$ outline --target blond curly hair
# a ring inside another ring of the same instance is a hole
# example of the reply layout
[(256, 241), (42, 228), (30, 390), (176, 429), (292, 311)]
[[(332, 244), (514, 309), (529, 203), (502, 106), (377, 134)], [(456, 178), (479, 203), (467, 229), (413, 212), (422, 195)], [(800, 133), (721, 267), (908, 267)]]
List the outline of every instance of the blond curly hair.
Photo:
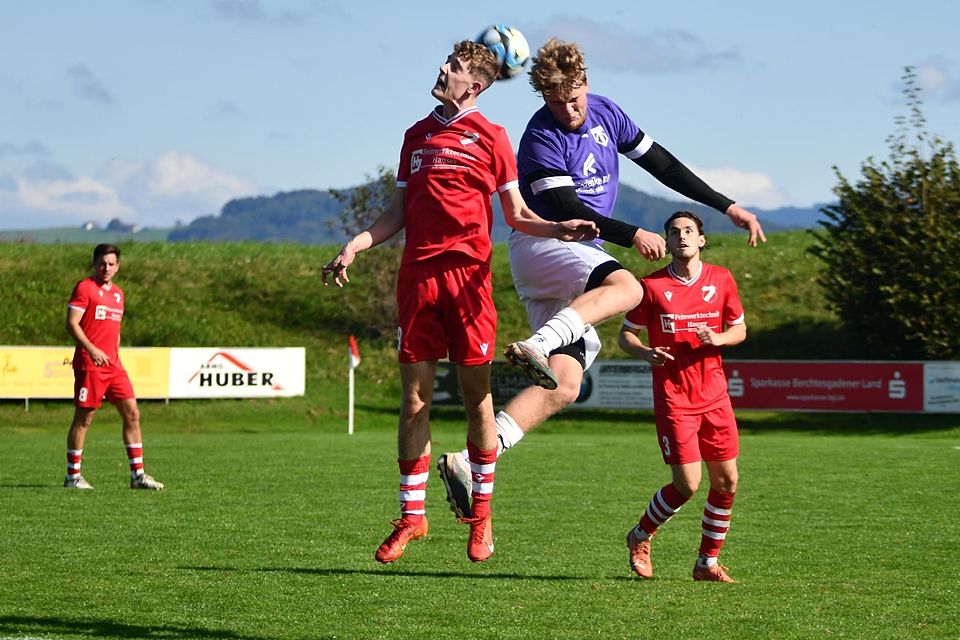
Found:
[(495, 54), (488, 49), (485, 45), (465, 40), (455, 44), (453, 50), (454, 55), (469, 68), (471, 73), (482, 83), (484, 89), (488, 88), (498, 76), (500, 68), (499, 62)]
[(576, 43), (568, 43), (556, 38), (551, 38), (539, 49), (531, 67), (529, 81), (535, 92), (542, 96), (556, 95), (561, 96), (568, 95), (586, 82), (586, 67), (583, 54)]

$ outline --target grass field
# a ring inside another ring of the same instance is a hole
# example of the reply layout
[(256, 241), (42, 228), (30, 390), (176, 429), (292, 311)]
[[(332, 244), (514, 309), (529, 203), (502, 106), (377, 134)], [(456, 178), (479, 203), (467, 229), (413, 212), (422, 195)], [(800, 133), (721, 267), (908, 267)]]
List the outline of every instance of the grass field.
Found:
[[(648, 413), (570, 413), (552, 420), (500, 460), (494, 505), (497, 552), (489, 562), (474, 566), (465, 557), (466, 527), (455, 524), (434, 473), (427, 488), (431, 535), (410, 545), (399, 563), (382, 567), (371, 557), (397, 511), (393, 412), (363, 404), (355, 436), (347, 436), (341, 420), (275, 421), (260, 405), (221, 403), (222, 413), (194, 403), (144, 404), (147, 470), (168, 484), (160, 493), (130, 492), (116, 417), (103, 414), (88, 438), (83, 468), (94, 492), (62, 490), (67, 406), (51, 403), (22, 408), (2, 406), (7, 421), (19, 410), (23, 419), (0, 428), (0, 540), (0, 638), (637, 638), (960, 638), (957, 579), (952, 560), (956, 545), (960, 421), (955, 417), (742, 414), (741, 490), (723, 559), (740, 585), (701, 584), (690, 581), (704, 491), (663, 528), (654, 545), (655, 580), (639, 581), (629, 571), (623, 538), (654, 490), (666, 482)], [(435, 453), (462, 446), (462, 421), (457, 411), (445, 410), (434, 416)]]
[[(629, 570), (623, 537), (668, 474), (659, 457), (648, 412), (571, 412), (554, 418), (501, 459), (494, 502), (496, 554), (487, 564), (473, 565), (465, 558), (466, 528), (455, 524), (434, 473), (427, 490), (431, 532), (393, 566), (378, 566), (372, 555), (397, 515), (396, 416), (399, 394), (392, 341), (363, 335), (360, 320), (344, 314), (346, 296), (363, 296), (370, 274), (359, 260), (347, 292), (320, 287), (319, 268), (337, 249), (291, 245), (128, 243), (118, 282), (128, 295), (123, 344), (135, 346), (306, 346), (307, 395), (286, 400), (143, 402), (146, 469), (168, 485), (161, 493), (130, 492), (116, 412), (99, 414), (85, 446), (83, 470), (94, 492), (64, 491), (65, 437), (72, 410), (68, 402), (0, 402), (0, 638), (306, 639), (311, 638), (775, 638), (960, 638), (955, 520), (960, 508), (960, 416), (742, 414), (741, 490), (723, 559), (740, 585), (699, 584), (690, 580), (704, 490), (667, 525), (654, 543), (655, 580), (639, 582)], [(749, 339), (728, 358), (856, 358), (858, 341), (842, 334), (816, 283), (817, 263), (807, 256), (808, 234), (772, 234), (763, 250), (747, 250), (742, 235), (713, 236), (707, 259), (730, 267), (738, 278), (750, 328)], [(86, 271), (91, 245), (36, 245), (0, 242), (0, 344), (68, 344), (62, 323), (69, 290)], [(504, 246), (494, 254), (495, 297), (500, 315), (498, 347), (528, 331), (512, 286)], [(360, 336), (363, 363), (357, 370), (358, 434), (346, 436), (346, 338), (350, 331)], [(449, 409), (434, 413), (435, 454), (463, 446), (463, 415)], [(636, 257), (611, 247), (638, 275), (652, 270)], [(599, 328), (608, 346), (619, 324), (610, 321)], [(603, 358), (619, 357), (617, 348), (605, 348)]]

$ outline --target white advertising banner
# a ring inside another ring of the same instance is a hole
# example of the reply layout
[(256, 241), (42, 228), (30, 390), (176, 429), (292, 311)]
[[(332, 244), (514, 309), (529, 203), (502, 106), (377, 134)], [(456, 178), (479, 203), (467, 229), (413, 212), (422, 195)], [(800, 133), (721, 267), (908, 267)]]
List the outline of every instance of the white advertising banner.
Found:
[(585, 373), (581, 383), (581, 392), (574, 405), (577, 408), (632, 408), (653, 409), (652, 378), (651, 366), (646, 362), (638, 360), (597, 360)]
[(283, 397), (305, 395), (305, 349), (301, 347), (288, 348), (170, 348), (170, 398), (236, 398)]
[(960, 362), (926, 362), (924, 366), (924, 411), (931, 413), (960, 413)]

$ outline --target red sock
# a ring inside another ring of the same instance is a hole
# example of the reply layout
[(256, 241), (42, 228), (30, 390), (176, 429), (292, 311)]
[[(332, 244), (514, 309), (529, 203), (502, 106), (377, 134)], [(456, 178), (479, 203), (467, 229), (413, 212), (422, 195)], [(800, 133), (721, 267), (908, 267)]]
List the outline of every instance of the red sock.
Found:
[(74, 479), (81, 474), (81, 468), (82, 450), (67, 449), (67, 476)]
[(659, 526), (665, 524), (690, 498), (684, 495), (671, 483), (661, 488), (651, 499), (647, 508), (638, 525), (648, 536), (652, 536)]
[(729, 528), (735, 494), (733, 493), (717, 491), (711, 488), (708, 495), (702, 520), (702, 534), (699, 552), (700, 556), (714, 557), (718, 556)]
[(143, 474), (143, 458), (142, 443), (132, 443), (126, 445), (126, 448), (131, 475), (132, 479)]
[(497, 456), (497, 449), (483, 450), (476, 446), (468, 440), (467, 445), (469, 461), (473, 480), (471, 493), (472, 501), (472, 511), (474, 517), (488, 517), (490, 513), (490, 502), (494, 488), (494, 479)]
[(430, 461), (430, 456), (426, 455), (416, 459), (408, 460), (398, 459), (400, 474), (400, 486), (399, 497), (401, 517), (412, 522), (418, 522), (424, 518), (425, 510), (425, 498), (426, 486), (429, 475)]

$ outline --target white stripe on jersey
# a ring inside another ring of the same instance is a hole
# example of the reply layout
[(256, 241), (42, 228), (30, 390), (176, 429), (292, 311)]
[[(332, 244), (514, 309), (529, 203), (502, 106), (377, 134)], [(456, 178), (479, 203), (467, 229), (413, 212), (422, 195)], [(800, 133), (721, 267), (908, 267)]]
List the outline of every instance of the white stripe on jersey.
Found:
[(566, 176), (552, 176), (541, 179), (531, 183), (531, 189), (533, 194), (536, 195), (546, 190), (559, 187), (574, 186), (573, 178), (568, 175)]
[(454, 122), (471, 113), (478, 111), (478, 107), (474, 106), (459, 111), (448, 119), (443, 116), (441, 107), (437, 107), (431, 112), (434, 118), (440, 122), (446, 125), (452, 124)]
[(508, 182), (501, 186), (497, 188), (497, 192), (503, 193), (519, 186), (519, 180), (513, 180), (515, 181)]
[(641, 157), (652, 147), (654, 140), (648, 135), (644, 134), (637, 146), (632, 150), (628, 151), (624, 155), (631, 160), (635, 160)]

